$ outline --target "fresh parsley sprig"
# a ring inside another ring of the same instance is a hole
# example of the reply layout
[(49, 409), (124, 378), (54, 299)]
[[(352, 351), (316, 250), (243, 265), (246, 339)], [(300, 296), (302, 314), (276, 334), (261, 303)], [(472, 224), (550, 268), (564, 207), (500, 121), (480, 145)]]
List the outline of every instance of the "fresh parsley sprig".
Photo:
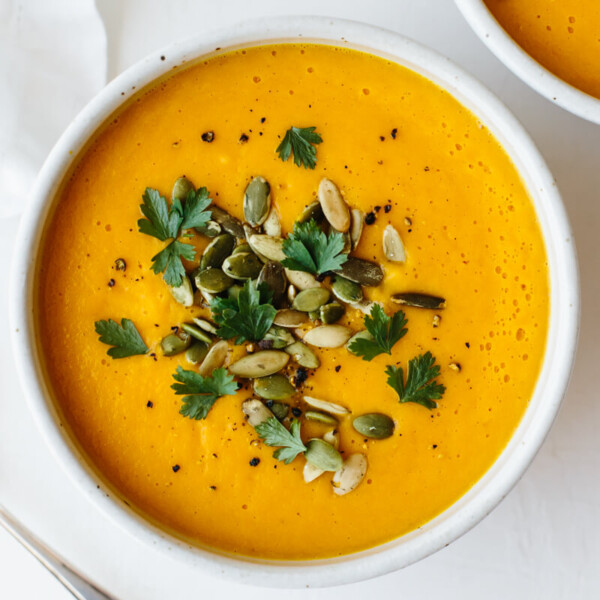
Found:
[(147, 353), (149, 349), (144, 342), (135, 326), (131, 320), (123, 318), (120, 325), (111, 319), (105, 320), (100, 320), (95, 322), (95, 331), (98, 333), (100, 342), (113, 346), (106, 353), (113, 358), (123, 358), (135, 355), (142, 355)]
[(266, 284), (259, 284), (248, 279), (236, 298), (215, 298), (210, 305), (214, 320), (219, 327), (216, 334), (225, 339), (233, 339), (237, 345), (248, 341), (258, 341), (262, 340), (272, 324), (277, 311), (271, 303), (272, 294)]
[(342, 233), (331, 231), (327, 237), (319, 227), (315, 220), (311, 219), (308, 223), (296, 223), (292, 233), (283, 241), (283, 253), (287, 256), (281, 263), (284, 267), (294, 270), (304, 271), (317, 275), (338, 269), (345, 263), (348, 258), (343, 252), (344, 240)]
[(300, 421), (292, 419), (289, 430), (274, 417), (272, 417), (255, 427), (256, 432), (262, 438), (266, 445), (271, 446), (278, 447), (273, 456), (287, 464), (291, 463), (299, 454), (306, 452), (307, 448), (302, 441), (300, 434), (301, 426)]
[(405, 385), (403, 368), (388, 365), (386, 372), (388, 378), (387, 383), (397, 392), (401, 403), (412, 402), (419, 404), (429, 409), (437, 408), (436, 400), (441, 399), (446, 389), (444, 385), (439, 383), (434, 379), (440, 375), (440, 366), (435, 364), (435, 359), (429, 351), (410, 360), (408, 364), (408, 372)]
[(350, 344), (349, 349), (352, 353), (362, 357), (366, 361), (370, 361), (375, 357), (383, 353), (391, 354), (392, 347), (408, 332), (406, 327), (407, 321), (403, 312), (401, 311), (396, 312), (392, 317), (387, 316), (382, 307), (378, 304), (374, 304), (369, 315), (365, 315), (364, 320), (365, 326), (367, 330), (373, 337), (373, 339), (357, 338)]
[(162, 251), (152, 257), (152, 269), (155, 274), (164, 273), (164, 282), (173, 287), (179, 287), (182, 283), (185, 272), (182, 259), (191, 260), (195, 259), (195, 250), (193, 246), (178, 240), (184, 230), (202, 226), (210, 219), (211, 213), (207, 208), (211, 202), (207, 189), (203, 187), (196, 191), (191, 190), (183, 202), (176, 198), (169, 207), (166, 199), (155, 189), (147, 188), (143, 195), (143, 203), (139, 206), (145, 218), (138, 220), (138, 227), (140, 232), (163, 241), (172, 240)]
[(177, 395), (184, 395), (183, 404), (180, 410), (180, 414), (195, 420), (205, 419), (217, 399), (223, 396), (235, 394), (238, 388), (237, 384), (225, 368), (216, 368), (210, 376), (203, 376), (194, 371), (184, 370), (180, 365), (172, 376), (178, 382), (171, 385)]
[(282, 161), (287, 161), (292, 152), (295, 165), (307, 168), (314, 169), (316, 164), (316, 145), (322, 143), (322, 139), (321, 135), (315, 132), (316, 126), (304, 128), (292, 127), (288, 129), (282, 141), (276, 149)]

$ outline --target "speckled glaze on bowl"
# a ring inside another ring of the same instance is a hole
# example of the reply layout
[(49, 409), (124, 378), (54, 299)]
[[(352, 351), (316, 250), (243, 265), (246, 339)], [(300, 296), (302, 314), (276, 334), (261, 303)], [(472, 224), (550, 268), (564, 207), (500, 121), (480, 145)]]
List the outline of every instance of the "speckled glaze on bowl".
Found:
[[(58, 461), (92, 503), (133, 536), (207, 572), (227, 577), (231, 581), (277, 587), (331, 586), (362, 580), (405, 567), (444, 547), (474, 526), (500, 502), (522, 475), (540, 447), (553, 422), (567, 385), (575, 353), (579, 313), (579, 292), (576, 259), (571, 230), (554, 181), (532, 141), (508, 110), (484, 87), (445, 58), (397, 34), (368, 25), (322, 17), (285, 17), (251, 22), (179, 42), (144, 59), (123, 73), (95, 97), (73, 122), (50, 153), (38, 177), (18, 238), (11, 283), (11, 330), (19, 374), (31, 410), (39, 428)], [(216, 52), (268, 42), (286, 43), (302, 41), (355, 48), (392, 60), (419, 73), (441, 86), (477, 115), (509, 153), (531, 195), (546, 244), (551, 284), (551, 313), (545, 361), (530, 405), (505, 450), (479, 482), (451, 507), (424, 526), (393, 541), (362, 552), (331, 559), (298, 562), (251, 559), (185, 543), (143, 519), (97, 477), (66, 432), (43, 377), (35, 340), (36, 332), (33, 317), (33, 289), (35, 269), (43, 227), (61, 180), (97, 127), (131, 95), (165, 73)]]

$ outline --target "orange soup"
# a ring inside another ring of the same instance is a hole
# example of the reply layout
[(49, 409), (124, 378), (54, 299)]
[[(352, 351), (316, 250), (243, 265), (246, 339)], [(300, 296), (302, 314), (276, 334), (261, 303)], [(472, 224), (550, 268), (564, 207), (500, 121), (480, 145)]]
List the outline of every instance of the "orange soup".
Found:
[(586, 93), (600, 99), (600, 3), (594, 0), (485, 0), (486, 5), (500, 24), (515, 41), (529, 54), (544, 67), (563, 80)]
[(382, 544), (423, 525), (462, 497), (494, 463), (514, 432), (532, 395), (544, 355), (549, 315), (549, 285), (544, 244), (533, 206), (520, 176), (499, 143), (468, 109), (427, 79), (395, 63), (357, 51), (321, 45), (279, 44), (232, 51), (186, 67), (138, 94), (100, 129), (63, 185), (47, 227), (39, 266), (37, 318), (47, 377), (66, 424), (100, 476), (130, 505), (166, 530), (194, 543), (242, 555), (280, 559), (310, 559), (343, 555)]

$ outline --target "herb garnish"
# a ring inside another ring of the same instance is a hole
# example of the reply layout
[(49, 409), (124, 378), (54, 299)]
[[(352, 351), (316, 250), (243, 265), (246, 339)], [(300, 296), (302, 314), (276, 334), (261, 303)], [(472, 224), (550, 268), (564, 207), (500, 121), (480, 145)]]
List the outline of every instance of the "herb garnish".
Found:
[(321, 135), (315, 132), (316, 126), (304, 128), (292, 127), (288, 129), (282, 141), (276, 149), (282, 161), (287, 161), (292, 151), (294, 163), (298, 166), (304, 166), (306, 168), (314, 169), (316, 164), (316, 145), (321, 143), (322, 139)]
[(272, 293), (265, 283), (258, 284), (251, 280), (247, 280), (236, 298), (215, 298), (210, 305), (214, 320), (219, 326), (217, 333), (222, 339), (233, 339), (237, 345), (247, 341), (259, 341), (263, 339), (273, 322), (277, 311), (271, 303)]
[(404, 380), (404, 375), (402, 367), (388, 366), (386, 370), (388, 377), (387, 383), (397, 392), (401, 403), (408, 402), (414, 402), (430, 409), (437, 408), (437, 404), (434, 400), (441, 399), (446, 389), (444, 385), (433, 380), (440, 375), (440, 365), (434, 365), (435, 359), (429, 351), (410, 360), (408, 364), (408, 373), (405, 385)]
[(212, 212), (205, 210), (211, 202), (207, 189), (203, 187), (195, 191), (191, 189), (186, 199), (182, 202), (178, 199), (174, 199), (170, 207), (164, 197), (155, 189), (147, 188), (143, 195), (143, 202), (140, 206), (142, 212), (146, 218), (138, 220), (139, 231), (163, 241), (173, 239), (166, 247), (152, 258), (152, 271), (157, 274), (164, 272), (164, 279), (167, 284), (173, 287), (179, 287), (182, 283), (185, 272), (181, 259), (193, 260), (195, 256), (195, 248), (190, 244), (181, 242), (177, 239), (184, 230), (205, 225), (210, 218)]
[(407, 333), (407, 328), (403, 327), (408, 323), (402, 310), (397, 312), (389, 318), (379, 304), (374, 304), (371, 310), (370, 316), (366, 315), (364, 319), (365, 326), (368, 332), (373, 336), (373, 340), (362, 338), (357, 338), (349, 345), (349, 350), (358, 356), (362, 356), (363, 360), (369, 361), (380, 354), (384, 353), (391, 354), (392, 347), (398, 341)]
[(255, 427), (256, 432), (264, 441), (266, 445), (279, 447), (272, 456), (288, 465), (300, 454), (306, 452), (307, 448), (302, 441), (300, 434), (301, 425), (299, 420), (292, 419), (290, 423), (290, 430), (288, 431), (274, 416)]
[(113, 346), (106, 353), (113, 358), (123, 358), (135, 355), (142, 355), (147, 353), (149, 349), (144, 342), (135, 326), (131, 320), (123, 318), (120, 325), (111, 319), (107, 320), (100, 320), (95, 322), (95, 330), (99, 335), (100, 342)]
[(235, 394), (238, 388), (237, 384), (225, 368), (216, 368), (210, 376), (203, 376), (194, 371), (185, 370), (180, 365), (172, 377), (179, 382), (171, 385), (177, 395), (184, 395), (183, 404), (180, 410), (180, 414), (195, 420), (205, 419), (208, 413), (218, 398), (222, 396)]
[(281, 263), (284, 267), (294, 270), (304, 271), (317, 275), (338, 269), (347, 261), (348, 256), (342, 252), (344, 247), (344, 238), (340, 232), (331, 231), (328, 236), (321, 230), (315, 220), (311, 219), (308, 223), (296, 223), (292, 233), (283, 241), (283, 252), (287, 257)]

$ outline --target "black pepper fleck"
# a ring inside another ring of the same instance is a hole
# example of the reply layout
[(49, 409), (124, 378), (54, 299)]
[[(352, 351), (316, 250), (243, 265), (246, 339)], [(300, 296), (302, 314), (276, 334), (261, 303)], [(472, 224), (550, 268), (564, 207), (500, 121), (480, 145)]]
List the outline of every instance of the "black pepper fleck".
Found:
[(437, 444), (433, 444), (433, 449), (436, 449), (437, 448)]
[(264, 118), (263, 116), (260, 120), (261, 123), (264, 123), (266, 120), (265, 116)]
[(246, 143), (249, 139), (248, 135), (244, 133), (240, 136), (239, 141), (239, 143)]
[(179, 327), (177, 326), (173, 326), (172, 325), (171, 330), (174, 334), (177, 334), (178, 333)]
[(115, 284), (115, 280), (111, 278), (108, 283), (108, 286), (112, 288)]
[(298, 387), (304, 383), (307, 380), (308, 376), (308, 372), (305, 368), (301, 367), (299, 367), (296, 372), (295, 377), (295, 383), (296, 387)]
[(397, 128), (393, 128), (391, 132), (391, 137), (394, 139), (396, 139), (397, 133)]
[(149, 408), (153, 408), (153, 403), (152, 401), (148, 401), (146, 406)]
[(429, 166), (425, 166), (424, 169), (425, 172), (431, 171), (430, 170)]
[(254, 467), (259, 465), (258, 464), (260, 463), (260, 459), (257, 457), (253, 457), (249, 462), (250, 466)]
[(181, 467), (177, 464), (172, 467), (173, 472), (176, 473), (180, 470)]
[(212, 485), (210, 487), (211, 490), (216, 490), (217, 488), (216, 486)]
[(295, 417), (299, 417), (302, 415), (302, 411), (299, 408), (295, 407), (293, 408), (292, 409), (292, 413)]
[(126, 268), (126, 262), (123, 258), (119, 258), (115, 260), (115, 266), (116, 270), (125, 272)]
[(374, 207), (374, 211), (377, 213), (381, 210), (381, 206), (378, 205)]
[(393, 205), (389, 204), (384, 207), (384, 211), (386, 214), (390, 212), (392, 210), (392, 206)]
[(213, 131), (206, 131), (208, 132), (203, 133), (201, 137), (202, 141), (209, 143), (211, 143), (214, 139), (215, 135)]
[(166, 58), (164, 55), (160, 57), (161, 61), (165, 61), (166, 59)]
[(372, 225), (374, 222), (375, 224), (376, 216), (374, 212), (369, 212), (365, 217), (364, 221), (366, 225)]
[(384, 136), (380, 136), (380, 141), (385, 141), (385, 137)]
[(337, 365), (335, 368), (335, 371), (338, 372), (341, 370), (341, 365)]
[(470, 348), (470, 343), (468, 342), (466, 342), (465, 345), (467, 348)]

